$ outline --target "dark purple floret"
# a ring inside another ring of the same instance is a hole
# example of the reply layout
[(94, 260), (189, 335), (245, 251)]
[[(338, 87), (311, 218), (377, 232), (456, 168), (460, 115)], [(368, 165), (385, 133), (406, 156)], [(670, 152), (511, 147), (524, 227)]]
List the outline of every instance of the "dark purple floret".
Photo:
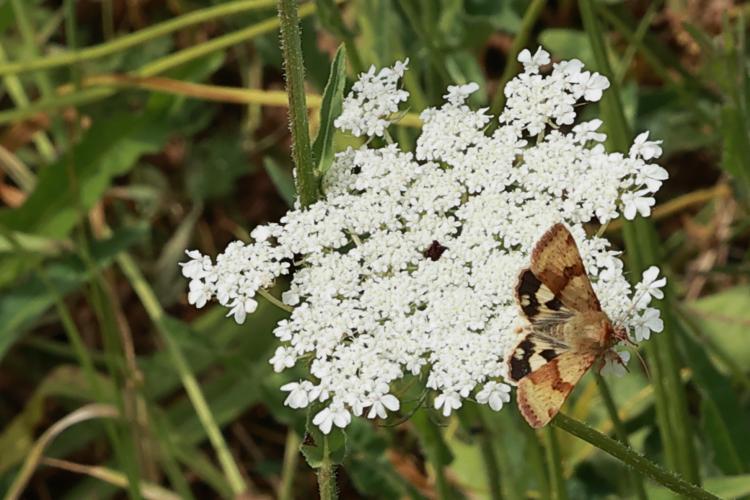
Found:
[(425, 257), (429, 258), (433, 261), (437, 261), (441, 256), (448, 248), (442, 245), (437, 241), (433, 241), (429, 248), (424, 252)]

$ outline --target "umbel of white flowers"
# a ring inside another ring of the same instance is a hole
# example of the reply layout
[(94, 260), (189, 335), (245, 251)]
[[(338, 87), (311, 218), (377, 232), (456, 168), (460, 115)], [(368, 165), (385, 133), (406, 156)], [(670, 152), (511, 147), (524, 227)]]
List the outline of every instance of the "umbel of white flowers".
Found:
[[(401, 406), (392, 384), (407, 375), (416, 376), (430, 393), (429, 402), (447, 417), (468, 398), (497, 410), (509, 401), (510, 387), (504, 383), (506, 351), (517, 342), (515, 328), (522, 323), (512, 294), (519, 270), (528, 264), (530, 250), (542, 233), (557, 221), (567, 223), (576, 239), (603, 308), (614, 321), (625, 326), (636, 343), (663, 329), (658, 310), (649, 306), (652, 297), (662, 298), (658, 268), (648, 269), (634, 289), (624, 277), (622, 261), (604, 238), (586, 236), (581, 224), (595, 219), (603, 224), (621, 215), (628, 219), (649, 215), (654, 197), (668, 173), (650, 161), (662, 154), (658, 141), (649, 141), (647, 131), (637, 137), (628, 154), (605, 152), (599, 119), (574, 124), (579, 104), (599, 100), (609, 84), (604, 76), (586, 71), (578, 60), (550, 64), (549, 55), (540, 48), (533, 56), (527, 49), (518, 56), (525, 70), (505, 86), (506, 109), (496, 118), (466, 105), (466, 98), (479, 87), (476, 83), (449, 87), (443, 105), (421, 113), (424, 124), (413, 154), (393, 144), (375, 148), (370, 144), (340, 152), (323, 181), (323, 199), (304, 210), (297, 206), (276, 223), (256, 227), (251, 234), (254, 243), (233, 242), (215, 260), (191, 250), (181, 271), (190, 280), (188, 301), (200, 308), (214, 298), (241, 324), (256, 308), (256, 291), (271, 286), (277, 277), (292, 273), (290, 288), (281, 297), (294, 311), (273, 330), (281, 342), (270, 362), (278, 373), (293, 366), (305, 356), (306, 378), (280, 387), (289, 394), (285, 403), (292, 408), (321, 407), (312, 420), (324, 433), (349, 424), (353, 415), (384, 419)], [(390, 68), (363, 73), (345, 101), (337, 128), (367, 137), (387, 135), (388, 119), (409, 96), (398, 84), (407, 68), (407, 60)], [(492, 119), (498, 122), (492, 135), (484, 131)]]

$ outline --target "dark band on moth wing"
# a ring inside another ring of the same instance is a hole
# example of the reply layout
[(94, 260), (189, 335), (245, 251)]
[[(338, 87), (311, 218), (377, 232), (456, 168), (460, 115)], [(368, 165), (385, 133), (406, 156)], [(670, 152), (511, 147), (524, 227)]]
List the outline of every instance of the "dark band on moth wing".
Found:
[(558, 354), (555, 350), (551, 349), (544, 349), (539, 353), (546, 361), (550, 361), (556, 357), (558, 356)]
[(545, 301), (545, 306), (549, 309), (554, 311), (558, 311), (563, 308), (563, 304), (559, 297), (554, 297), (554, 298), (546, 302)]
[(534, 274), (531, 270), (527, 269), (520, 274), (516, 291), (518, 301), (523, 312), (528, 318), (532, 318), (538, 314), (540, 309), (540, 304), (536, 296), (537, 291), (541, 288), (542, 283)]
[(520, 342), (512, 354), (510, 360), (510, 376), (511, 380), (517, 381), (521, 379), (531, 372), (530, 358), (534, 355), (534, 343), (527, 339)]

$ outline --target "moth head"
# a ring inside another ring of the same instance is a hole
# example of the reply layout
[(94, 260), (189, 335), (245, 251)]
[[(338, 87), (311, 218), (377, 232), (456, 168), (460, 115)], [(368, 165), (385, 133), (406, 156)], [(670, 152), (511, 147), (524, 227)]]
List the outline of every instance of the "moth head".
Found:
[(612, 338), (617, 342), (624, 342), (633, 346), (637, 345), (631, 340), (627, 330), (622, 324), (616, 324), (611, 327), (612, 329)]

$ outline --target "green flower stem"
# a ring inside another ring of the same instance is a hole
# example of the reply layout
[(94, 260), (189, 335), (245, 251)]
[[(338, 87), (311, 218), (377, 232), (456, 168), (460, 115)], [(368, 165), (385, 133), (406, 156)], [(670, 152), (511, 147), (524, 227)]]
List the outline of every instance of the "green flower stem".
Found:
[[(648, 342), (645, 348), (653, 374), (657, 420), (668, 464), (696, 484), (700, 480), (684, 390), (679, 374), (679, 365), (673, 337), (675, 329), (675, 320), (670, 310), (664, 306), (660, 307), (665, 329)], [(617, 83), (613, 78), (606, 50), (603, 34), (599, 26), (592, 0), (578, 0), (584, 27), (587, 32), (598, 71), (609, 78), (611, 86), (605, 94), (600, 104), (601, 114), (608, 132), (608, 144), (611, 150), (625, 152), (629, 149), (630, 140), (632, 136), (624, 113)], [(640, 218), (624, 225), (624, 235), (632, 277), (638, 277), (648, 266), (659, 262), (658, 238), (652, 223)]]
[(499, 114), (503, 110), (505, 103), (505, 97), (504, 90), (505, 86), (510, 79), (514, 77), (520, 68), (520, 64), (517, 59), (519, 53), (524, 49), (528, 42), (531, 33), (546, 3), (546, 0), (533, 0), (528, 7), (522, 19), (521, 26), (518, 32), (515, 36), (510, 49), (506, 57), (506, 62), (504, 70), (498, 83), (497, 89), (490, 110), (490, 114), (495, 115)]
[(565, 480), (562, 469), (562, 459), (560, 453), (558, 439), (554, 427), (548, 426), (545, 431), (547, 444), (546, 448), (547, 456), (547, 463), (549, 470), (549, 475), (551, 482), (551, 498), (554, 500), (567, 500), (568, 496), (567, 493)]
[(291, 312), (294, 310), (293, 307), (288, 306), (278, 299), (265, 289), (259, 289), (258, 293), (272, 304), (277, 307), (287, 312)]
[(327, 436), (324, 436), (323, 441), (323, 451), (322, 462), (318, 470), (317, 474), (319, 489), (320, 500), (336, 500), (338, 497), (334, 468), (330, 456), (330, 450)]
[(297, 6), (297, 0), (278, 0), (278, 15), (280, 23), (281, 38), (285, 72), (286, 87), (289, 100), (289, 119), (292, 138), (292, 154), (296, 170), (296, 188), (301, 205), (305, 207), (315, 202), (318, 196), (318, 183), (315, 173), (309, 134), (306, 100), (304, 85), (304, 64), (302, 55)]
[[(601, 396), (604, 402), (615, 430), (618, 440), (623, 444), (629, 447), (628, 435), (618, 413), (611, 393), (602, 375), (597, 370), (593, 370), (594, 377)], [(631, 469), (628, 469), (630, 482), (635, 490), (637, 498), (641, 500), (647, 500), (645, 489), (642, 478)]]
[(650, 478), (685, 498), (704, 499), (716, 500), (718, 497), (700, 487), (686, 481), (674, 473), (663, 468), (623, 444), (560, 412), (552, 422), (553, 425), (589, 443), (623, 462), (639, 473)]
[(134, 290), (140, 299), (149, 316), (157, 328), (164, 342), (173, 364), (177, 370), (186, 392), (217, 454), (220, 464), (234, 495), (246, 493), (248, 489), (239, 469), (232, 456), (200, 387), (179, 345), (175, 340), (165, 322), (164, 312), (155, 295), (138, 268), (135, 262), (129, 255), (123, 253), (117, 256), (118, 264), (131, 283)]
[(294, 500), (294, 482), (300, 454), (299, 449), (301, 442), (300, 438), (293, 428), (288, 428), (281, 476), (281, 483), (278, 494), (279, 500)]
[(211, 7), (197, 10), (118, 38), (109, 42), (75, 51), (68, 51), (57, 55), (53, 55), (21, 61), (0, 64), (0, 76), (23, 73), (38, 70), (47, 69), (95, 60), (139, 45), (168, 34), (194, 25), (215, 19), (234, 15), (243, 12), (273, 7), (276, 0), (238, 0)]

